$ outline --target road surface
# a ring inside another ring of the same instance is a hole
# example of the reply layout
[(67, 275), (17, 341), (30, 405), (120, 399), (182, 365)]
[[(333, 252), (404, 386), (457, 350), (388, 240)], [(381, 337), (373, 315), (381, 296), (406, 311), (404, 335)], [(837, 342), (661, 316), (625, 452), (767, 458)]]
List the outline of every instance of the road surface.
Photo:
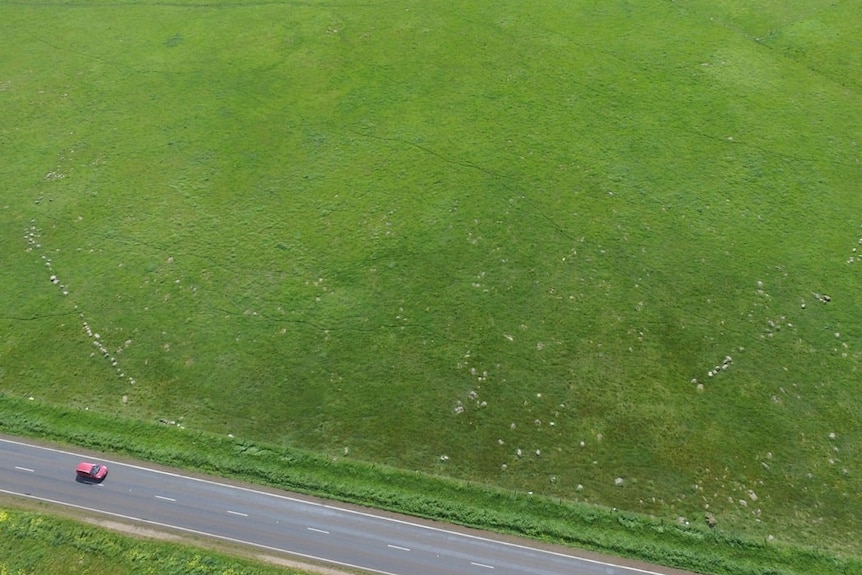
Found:
[[(152, 468), (146, 465), (94, 458), (59, 449), (0, 437), (0, 491), (112, 517), (253, 546), (257, 548), (384, 575), (659, 575), (659, 571), (616, 565), (529, 546), (531, 542), (515, 543), (397, 518), (328, 503), (308, 500), (285, 492), (280, 494)], [(80, 460), (107, 464), (110, 472), (103, 484), (80, 483), (74, 471)]]

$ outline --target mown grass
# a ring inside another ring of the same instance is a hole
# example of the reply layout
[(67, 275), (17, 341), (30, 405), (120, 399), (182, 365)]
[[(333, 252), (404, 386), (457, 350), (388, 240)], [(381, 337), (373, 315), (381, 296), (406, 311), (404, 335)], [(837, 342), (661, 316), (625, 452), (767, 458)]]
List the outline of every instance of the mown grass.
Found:
[(173, 419), (190, 431), (225, 435), (645, 514), (669, 521), (711, 513), (728, 532), (860, 554), (859, 383), (858, 291), (860, 63), (855, 37), (860, 13), (856, 2), (545, 2), (404, 2), (363, 6), (250, 2), (93, 5), (87, 2), (0, 4), (0, 26), (6, 45), (0, 68), (2, 182), (0, 387), (8, 395), (140, 420)]
[(0, 573), (11, 575), (29, 573), (70, 575), (80, 573), (128, 574), (205, 575), (209, 574), (232, 575), (302, 575), (308, 572), (286, 567), (279, 568), (213, 551), (176, 543), (127, 536), (72, 520), (16, 508), (0, 507)]

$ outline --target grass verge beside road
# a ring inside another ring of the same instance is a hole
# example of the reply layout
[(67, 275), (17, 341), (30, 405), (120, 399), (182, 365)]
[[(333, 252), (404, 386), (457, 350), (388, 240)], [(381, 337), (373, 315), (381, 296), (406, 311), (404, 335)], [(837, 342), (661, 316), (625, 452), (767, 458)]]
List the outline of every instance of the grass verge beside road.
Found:
[(843, 575), (862, 572), (862, 560), (773, 541), (758, 540), (705, 524), (666, 522), (652, 517), (529, 494), (501, 490), (482, 485), (349, 460), (326, 458), (316, 454), (187, 430), (175, 426), (88, 414), (85, 422), (80, 412), (0, 396), (0, 431), (87, 448), (322, 497), (573, 547), (626, 557), (704, 573), (735, 575)]
[(138, 575), (157, 573), (161, 575), (308, 575), (310, 572), (288, 567), (276, 567), (179, 542), (147, 539), (120, 534), (110, 530), (68, 519), (0, 504), (0, 574), (9, 575), (36, 573), (43, 575), (111, 574)]

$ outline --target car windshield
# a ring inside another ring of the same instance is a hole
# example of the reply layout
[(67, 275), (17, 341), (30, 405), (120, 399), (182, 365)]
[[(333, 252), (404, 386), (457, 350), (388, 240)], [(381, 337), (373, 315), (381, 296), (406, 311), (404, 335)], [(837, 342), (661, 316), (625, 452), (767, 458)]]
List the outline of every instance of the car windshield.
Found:
[(91, 469), (90, 473), (93, 475), (97, 475), (100, 470), (101, 466), (99, 465), (94, 465)]

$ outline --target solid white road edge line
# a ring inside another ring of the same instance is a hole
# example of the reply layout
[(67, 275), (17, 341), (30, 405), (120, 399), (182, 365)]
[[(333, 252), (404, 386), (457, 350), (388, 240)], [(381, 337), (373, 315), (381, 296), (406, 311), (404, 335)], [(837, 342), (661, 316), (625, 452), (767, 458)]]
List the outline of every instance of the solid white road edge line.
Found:
[(588, 558), (510, 542), (446, 529), (434, 526), (425, 525), (388, 517), (381, 516), (371, 513), (324, 504), (325, 508), (368, 517), (421, 528), (485, 542), (552, 555), (560, 557), (574, 559), (585, 562), (645, 575), (666, 575), (658, 572)]
[(155, 526), (213, 538), (243, 545), (249, 545), (257, 548), (286, 554), (328, 564), (341, 566), (353, 569), (357, 569), (382, 575), (400, 575), (398, 574), (316, 556), (265, 545), (248, 541), (163, 523), (102, 510), (31, 495), (0, 489), (0, 493), (5, 493), (9, 495), (18, 496), (49, 503), (101, 514)]
[[(505, 541), (422, 524), (340, 507), (334, 505), (318, 503), (283, 495), (218, 482), (145, 467), (136, 465), (106, 460), (114, 465), (118, 465), (165, 475), (244, 491), (278, 498), (294, 502), (361, 515), (379, 520), (417, 527), (463, 537), (556, 556), (575, 559), (594, 564), (606, 566), (644, 575), (665, 575), (658, 572), (578, 556)], [(79, 454), (59, 449), (46, 447), (8, 439), (0, 438), (0, 442), (9, 443), (58, 453), (83, 457)]]

